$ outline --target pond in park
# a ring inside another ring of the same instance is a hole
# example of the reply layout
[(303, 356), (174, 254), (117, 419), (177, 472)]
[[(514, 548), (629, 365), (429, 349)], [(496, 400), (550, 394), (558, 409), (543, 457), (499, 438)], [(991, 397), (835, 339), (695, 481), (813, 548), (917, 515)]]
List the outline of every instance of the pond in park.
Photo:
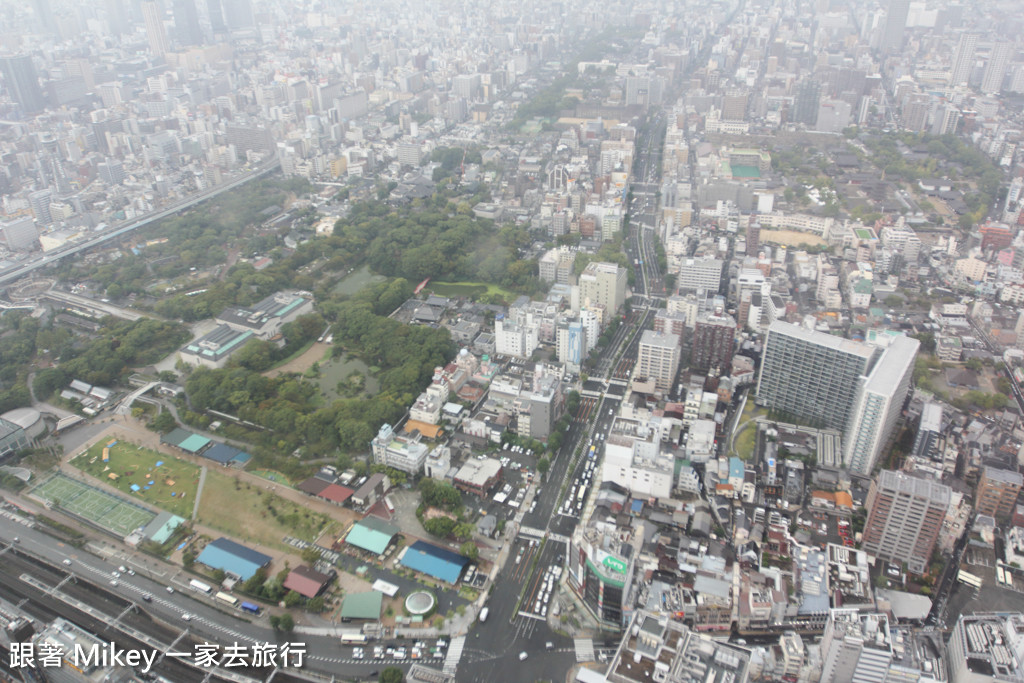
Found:
[(339, 398), (354, 398), (360, 396), (372, 396), (380, 391), (380, 383), (369, 367), (361, 360), (352, 356), (347, 355), (338, 358), (334, 358), (319, 362), (319, 374), (316, 381), (323, 395), (330, 401)]

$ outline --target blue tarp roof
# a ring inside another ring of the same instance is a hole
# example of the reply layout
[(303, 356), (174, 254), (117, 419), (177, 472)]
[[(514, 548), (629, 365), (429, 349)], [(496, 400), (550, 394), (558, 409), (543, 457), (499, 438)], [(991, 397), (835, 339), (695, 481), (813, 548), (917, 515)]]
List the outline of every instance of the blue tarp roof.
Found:
[(208, 544), (195, 561), (214, 569), (222, 569), (227, 573), (238, 577), (242, 580), (247, 580), (260, 568), (269, 564), (273, 558), (223, 537)]
[(203, 456), (214, 461), (222, 464), (226, 464), (239, 454), (239, 450), (222, 443), (217, 443), (203, 453)]
[(408, 547), (402, 558), (401, 564), (407, 567), (451, 584), (456, 584), (463, 569), (469, 562), (466, 557), (420, 540)]

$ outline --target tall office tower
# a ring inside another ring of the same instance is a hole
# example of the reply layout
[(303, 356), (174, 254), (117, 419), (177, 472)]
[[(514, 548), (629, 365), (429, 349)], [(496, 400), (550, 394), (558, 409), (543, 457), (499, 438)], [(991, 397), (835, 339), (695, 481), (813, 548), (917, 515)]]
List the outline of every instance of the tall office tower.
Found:
[(993, 94), (1000, 92), (1013, 51), (1013, 43), (1000, 42), (993, 45), (990, 57), (984, 72), (981, 87), (982, 93)]
[(174, 0), (172, 7), (175, 26), (175, 33), (177, 41), (180, 45), (187, 46), (201, 45), (203, 41), (202, 31), (200, 25), (195, 0)]
[(816, 124), (821, 96), (821, 87), (819, 82), (813, 79), (807, 79), (798, 86), (794, 99), (792, 121), (812, 126)]
[(595, 261), (588, 264), (578, 279), (580, 305), (589, 308), (601, 308), (604, 313), (602, 320), (605, 324), (624, 305), (627, 280), (627, 274), (626, 269), (612, 263), (600, 262)]
[(680, 294), (702, 290), (713, 295), (717, 294), (721, 291), (724, 271), (724, 261), (719, 259), (703, 258), (689, 258), (681, 263), (677, 279), (677, 289)]
[(170, 50), (167, 36), (160, 7), (156, 1), (148, 0), (141, 3), (143, 17), (151, 53), (157, 57), (162, 57)]
[(49, 0), (32, 0), (31, 4), (34, 12), (37, 26), (43, 33), (47, 33), (53, 35), (58, 35), (59, 31), (55, 14), (52, 9)]
[(658, 389), (666, 391), (672, 388), (678, 368), (681, 351), (678, 335), (669, 333), (659, 333), (652, 330), (645, 330), (640, 341), (638, 354), (636, 376), (654, 380)]
[(1009, 518), (1013, 512), (1019, 494), (1024, 483), (1024, 477), (1018, 472), (985, 466), (977, 487), (975, 499), (976, 510), (980, 514), (988, 515), (1004, 521)]
[(111, 186), (121, 184), (124, 180), (126, 176), (121, 161), (115, 159), (111, 159), (97, 164), (97, 175), (106, 183)]
[(942, 432), (942, 424), (943, 412), (941, 404), (929, 403), (924, 404), (917, 434), (911, 451), (912, 455), (933, 460), (942, 460), (942, 454), (939, 449)]
[(39, 233), (32, 218), (28, 216), (23, 216), (12, 221), (0, 223), (0, 232), (3, 236), (3, 241), (11, 251), (28, 251), (38, 246), (38, 239)]
[(882, 470), (877, 479), (872, 482), (867, 499), (868, 516), (863, 536), (863, 549), (871, 555), (897, 563), (906, 563), (909, 572), (922, 575), (926, 570), (950, 503), (951, 491), (949, 487), (932, 480), (920, 479), (893, 470)]
[(845, 430), (843, 440), (845, 466), (853, 473), (869, 475), (892, 436), (899, 419), (909, 389), (917, 351), (920, 345), (920, 341), (900, 335), (891, 341), (867, 376), (859, 380), (850, 421)]
[(820, 680), (832, 683), (852, 683), (858, 681), (884, 683), (893, 658), (893, 642), (887, 616), (883, 614), (860, 614), (857, 609), (837, 609), (831, 609), (821, 640), (822, 676)]
[(747, 93), (740, 90), (731, 90), (723, 95), (722, 102), (722, 110), (721, 119), (727, 121), (742, 121), (746, 119), (748, 99)]
[(952, 65), (950, 81), (950, 85), (954, 87), (967, 84), (973, 67), (978, 38), (977, 34), (969, 33), (964, 33), (960, 37)]
[(43, 190), (39, 190), (28, 195), (29, 203), (38, 223), (42, 225), (50, 225), (53, 221), (50, 206), (52, 196), (52, 192), (49, 188)]
[(712, 314), (698, 317), (695, 323), (693, 337), (691, 367), (705, 372), (716, 368), (716, 374), (729, 374), (735, 345), (735, 338), (737, 326), (736, 320), (732, 316), (725, 314)]
[(769, 328), (765, 343), (765, 350), (757, 388), (757, 402), (771, 409), (827, 428), (842, 429), (847, 425), (852, 412), (860, 378), (868, 373), (879, 351), (865, 344), (814, 331), (781, 321), (775, 321)]
[(249, 28), (255, 25), (254, 13), (251, 0), (222, 0), (225, 22), (230, 30)]
[(0, 68), (3, 72), (5, 89), (12, 100), (21, 107), (24, 113), (36, 113), (43, 110), (45, 106), (45, 100), (36, 69), (30, 55), (19, 55), (7, 57), (0, 57)]
[(108, 27), (112, 35), (117, 36), (125, 34), (131, 30), (130, 23), (130, 16), (124, 0), (104, 0), (105, 11)]
[(903, 41), (909, 10), (910, 0), (890, 0), (881, 46), (882, 51), (888, 53), (897, 53), (901, 51), (903, 46)]
[(752, 219), (748, 225), (746, 231), (746, 253), (749, 255), (756, 255), (760, 244), (761, 223)]
[(215, 34), (223, 33), (227, 30), (221, 0), (206, 0), (206, 6), (211, 30)]

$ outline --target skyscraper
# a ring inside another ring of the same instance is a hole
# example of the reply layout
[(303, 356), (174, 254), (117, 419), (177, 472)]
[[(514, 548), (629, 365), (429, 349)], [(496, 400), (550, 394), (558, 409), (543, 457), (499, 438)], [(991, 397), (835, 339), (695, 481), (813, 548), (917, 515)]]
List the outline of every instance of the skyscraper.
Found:
[(251, 27), (255, 25), (254, 14), (251, 0), (224, 0), (222, 4), (226, 26), (231, 30), (247, 28)]
[(904, 33), (909, 11), (910, 0), (890, 0), (881, 47), (882, 51), (888, 53), (897, 53), (902, 50)]
[(224, 33), (227, 30), (221, 0), (206, 0), (207, 12), (211, 29), (214, 34)]
[(604, 311), (603, 323), (607, 323), (610, 319), (624, 304), (627, 280), (626, 269), (612, 263), (594, 261), (588, 264), (578, 279), (580, 305), (593, 309), (600, 308)]
[(1000, 92), (1013, 51), (1013, 44), (1005, 42), (1000, 42), (993, 45), (990, 57), (984, 72), (981, 88), (983, 93), (992, 94)]
[(141, 4), (143, 17), (151, 52), (154, 56), (163, 57), (169, 50), (169, 44), (163, 21), (160, 6), (152, 0), (147, 0)]
[(898, 421), (909, 389), (917, 351), (920, 345), (918, 340), (900, 335), (891, 341), (868, 375), (860, 379), (854, 399), (853, 410), (843, 436), (844, 464), (853, 473), (869, 475), (883, 450), (888, 444)]
[(951, 489), (935, 481), (916, 478), (897, 471), (883, 470), (871, 486), (867, 499), (868, 516), (863, 536), (863, 550), (877, 557), (898, 563), (906, 563), (909, 571), (916, 574), (924, 573), (930, 560), (934, 546), (942, 527), (945, 515), (950, 503)]
[(43, 110), (45, 106), (44, 94), (39, 82), (37, 71), (30, 55), (18, 55), (7, 57), (0, 57), (0, 68), (3, 72), (5, 89), (12, 100), (19, 105), (26, 114), (35, 113)]
[(967, 84), (973, 67), (978, 38), (977, 34), (969, 33), (964, 33), (960, 37), (952, 65), (950, 81), (950, 85), (954, 87)]
[(698, 370), (707, 371), (713, 368), (717, 369), (718, 374), (729, 373), (734, 349), (737, 324), (734, 318), (726, 314), (714, 314), (700, 317), (695, 322), (693, 338), (691, 367)]
[(644, 330), (639, 345), (636, 374), (640, 377), (654, 380), (658, 389), (666, 391), (672, 387), (678, 369), (681, 350), (678, 336), (670, 333), (658, 333), (652, 330)]
[(176, 41), (183, 46), (189, 46), (200, 45), (204, 42), (200, 25), (195, 0), (174, 0), (172, 8), (174, 19)]
[(757, 402), (771, 409), (827, 428), (844, 429), (848, 424), (860, 378), (868, 373), (879, 351), (865, 344), (818, 332), (776, 320), (769, 328), (765, 343), (765, 350), (757, 388)]

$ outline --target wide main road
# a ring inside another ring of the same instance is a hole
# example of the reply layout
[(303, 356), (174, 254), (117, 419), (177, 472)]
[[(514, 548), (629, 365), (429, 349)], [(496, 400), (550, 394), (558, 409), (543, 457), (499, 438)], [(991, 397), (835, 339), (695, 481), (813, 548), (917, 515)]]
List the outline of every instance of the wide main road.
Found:
[[(14, 603), (25, 599), (25, 610), (41, 611), (37, 618), (47, 620), (43, 610), (53, 609), (50, 596), (20, 579), (26, 573), (49, 587), (57, 586), (64, 577), (73, 577), (54, 592), (76, 599), (106, 616), (105, 623), (118, 622), (158, 641), (170, 644), (177, 635), (187, 632), (189, 638), (222, 646), (237, 644), (249, 647), (257, 643), (282, 643), (286, 641), (304, 643), (307, 653), (303, 667), (305, 671), (337, 676), (363, 677), (385, 665), (381, 661), (352, 659), (352, 648), (342, 647), (337, 638), (325, 632), (296, 632), (287, 636), (270, 628), (267, 616), (255, 617), (238, 612), (189, 590), (189, 575), (152, 560), (140, 564), (129, 559), (104, 560), (89, 552), (58, 543), (48, 535), (0, 516), (0, 596)], [(113, 577), (120, 561), (136, 574)], [(114, 639), (115, 631), (94, 630), (104, 640)], [(173, 676), (171, 680), (196, 680), (195, 676)], [(407, 662), (387, 662), (387, 666), (408, 667)], [(65, 605), (58, 613), (70, 617), (72, 611)], [(72, 620), (91, 629), (90, 625), (77, 616)], [(250, 675), (262, 680), (266, 677), (249, 670)], [(9, 597), (23, 584), (14, 600)], [(273, 681), (283, 680), (280, 670)], [(16, 536), (20, 542), (11, 544)]]
[(18, 267), (0, 276), (0, 285), (16, 281), (38, 269), (51, 264), (63, 258), (89, 249), (105, 242), (128, 234), (135, 230), (172, 215), (199, 203), (241, 186), (278, 169), (281, 163), (276, 158), (243, 175), (174, 203), (158, 211), (148, 214), (142, 218), (120, 226), (114, 226), (97, 233), (84, 241), (56, 249), (29, 263)]

